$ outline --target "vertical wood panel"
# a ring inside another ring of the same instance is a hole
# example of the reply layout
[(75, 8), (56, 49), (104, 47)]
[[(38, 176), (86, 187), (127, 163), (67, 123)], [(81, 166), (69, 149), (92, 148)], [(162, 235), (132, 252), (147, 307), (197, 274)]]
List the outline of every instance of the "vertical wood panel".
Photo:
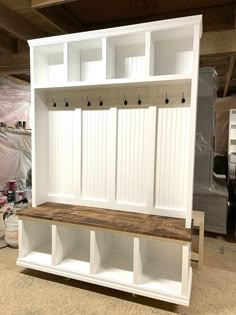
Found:
[(189, 122), (190, 108), (162, 108), (158, 110), (157, 138), (156, 149), (156, 176), (155, 199), (155, 206), (159, 208), (169, 209), (186, 210), (187, 183), (187, 161), (189, 140), (189, 136), (188, 132), (189, 128)]
[(145, 155), (147, 150), (145, 144), (145, 133), (147, 129), (148, 119), (148, 109), (139, 109), (122, 109), (118, 110), (118, 128), (117, 151), (117, 167), (116, 171), (117, 175), (117, 184), (116, 201), (122, 203), (138, 205), (146, 205), (146, 178)]
[(108, 136), (109, 135), (108, 126), (109, 110), (83, 110), (82, 113), (82, 181), (81, 179), (82, 187), (82, 198), (97, 201), (108, 201)]
[(59, 194), (63, 196), (73, 196), (73, 111), (49, 111), (49, 194)]

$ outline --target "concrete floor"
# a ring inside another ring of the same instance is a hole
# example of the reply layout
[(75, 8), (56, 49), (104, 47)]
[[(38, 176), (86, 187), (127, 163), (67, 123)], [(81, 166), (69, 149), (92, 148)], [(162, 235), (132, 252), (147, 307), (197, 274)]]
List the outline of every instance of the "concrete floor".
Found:
[(130, 294), (65, 278), (23, 268), (16, 266), (17, 250), (8, 247), (0, 250), (0, 315), (44, 315), (51, 314), (55, 315), (59, 314), (88, 315), (98, 314), (105, 315), (141, 315), (145, 314), (149, 315), (160, 314), (199, 314), (203, 315), (208, 314), (213, 315), (236, 314), (236, 244), (227, 242), (220, 237), (215, 238), (211, 237), (205, 237), (205, 256), (203, 270), (197, 270), (193, 264), (193, 283), (192, 288), (191, 303), (189, 308), (168, 303), (139, 296), (134, 297)]

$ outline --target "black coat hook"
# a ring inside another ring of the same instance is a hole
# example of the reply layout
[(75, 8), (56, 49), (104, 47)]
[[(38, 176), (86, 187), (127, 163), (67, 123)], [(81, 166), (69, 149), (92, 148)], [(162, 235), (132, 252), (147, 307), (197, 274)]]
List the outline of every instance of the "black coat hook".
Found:
[(169, 100), (167, 96), (167, 94), (166, 92), (165, 104), (168, 104), (169, 102)]
[(64, 98), (65, 102), (65, 106), (68, 107), (69, 105), (68, 100), (67, 102), (66, 98)]
[(91, 106), (91, 102), (89, 100), (87, 96), (87, 106)]
[(127, 105), (128, 103), (127, 99), (126, 98), (124, 94), (124, 105)]
[(184, 93), (183, 91), (182, 96), (181, 102), (184, 103), (185, 103), (185, 100)]
[(53, 105), (53, 107), (56, 107), (56, 103), (52, 97)]
[(139, 96), (139, 93), (138, 95), (138, 105), (141, 105), (142, 102)]
[(103, 106), (103, 103), (99, 95), (99, 105), (102, 106)]

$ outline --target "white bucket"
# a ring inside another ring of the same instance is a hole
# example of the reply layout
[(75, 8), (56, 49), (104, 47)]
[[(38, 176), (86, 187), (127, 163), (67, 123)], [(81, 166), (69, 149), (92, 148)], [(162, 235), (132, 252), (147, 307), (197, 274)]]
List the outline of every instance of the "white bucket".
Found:
[(18, 218), (16, 215), (12, 215), (6, 219), (5, 222), (5, 240), (8, 245), (14, 248), (18, 248)]

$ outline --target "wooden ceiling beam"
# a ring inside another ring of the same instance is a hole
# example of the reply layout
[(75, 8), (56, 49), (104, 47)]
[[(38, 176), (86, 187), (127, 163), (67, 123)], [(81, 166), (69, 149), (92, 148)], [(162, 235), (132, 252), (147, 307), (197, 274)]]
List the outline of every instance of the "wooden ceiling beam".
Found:
[(209, 32), (203, 33), (203, 35), (201, 41), (201, 48), (200, 52), (201, 56), (213, 56), (227, 54), (231, 55), (236, 53), (236, 29), (233, 29), (229, 30), (219, 31)]
[(227, 95), (228, 90), (230, 83), (232, 75), (233, 70), (235, 63), (236, 55), (232, 55), (234, 56), (231, 56), (228, 70), (227, 74), (226, 81), (224, 89), (223, 97), (226, 97)]
[(17, 38), (24, 40), (26, 40), (45, 36), (45, 32), (44, 34), (40, 29), (12, 11), (10, 10), (6, 7), (1, 4), (0, 5), (0, 28), (10, 33)]
[(13, 74), (26, 73), (29, 71), (30, 67), (30, 61), (29, 54), (27, 53), (17, 53), (4, 56), (6, 55), (1, 56), (0, 61), (0, 73), (1, 75), (6, 74)]
[(31, 0), (31, 7), (34, 8), (40, 8), (50, 6), (58, 5), (63, 4), (67, 4), (69, 2), (74, 2), (77, 0)]
[(42, 8), (35, 10), (39, 15), (45, 19), (52, 25), (56, 28), (63, 34), (72, 33), (82, 31), (83, 27), (82, 26), (77, 19), (76, 19), (70, 14), (62, 7), (61, 6), (58, 6), (54, 7), (50, 7)]
[(17, 52), (17, 43), (15, 39), (13, 38), (12, 38), (5, 33), (0, 32), (0, 51), (3, 53), (13, 53)]

